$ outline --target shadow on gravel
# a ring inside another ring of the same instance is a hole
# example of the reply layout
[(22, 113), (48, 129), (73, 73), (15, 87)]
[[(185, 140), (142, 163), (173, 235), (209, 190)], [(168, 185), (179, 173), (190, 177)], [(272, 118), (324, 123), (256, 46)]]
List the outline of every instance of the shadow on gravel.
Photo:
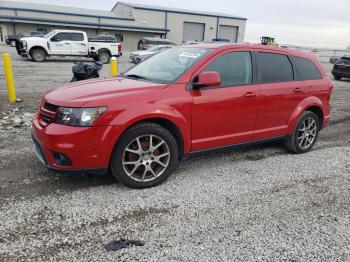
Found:
[(143, 246), (146, 244), (142, 241), (136, 240), (129, 240), (121, 239), (119, 240), (110, 242), (110, 243), (104, 245), (104, 247), (108, 252), (112, 251), (116, 251), (121, 249), (126, 248), (133, 246)]

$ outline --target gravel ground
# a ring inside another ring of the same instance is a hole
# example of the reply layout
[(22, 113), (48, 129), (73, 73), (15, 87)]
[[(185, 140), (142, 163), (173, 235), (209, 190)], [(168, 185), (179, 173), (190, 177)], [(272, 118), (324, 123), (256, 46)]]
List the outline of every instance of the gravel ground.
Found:
[[(131, 190), (120, 185), (110, 176), (58, 176), (46, 171), (36, 159), (30, 138), (30, 129), (24, 127), (0, 126), (0, 261), (28, 260), (83, 261), (310, 261), (350, 261), (350, 81), (335, 81), (335, 89), (332, 98), (332, 125), (322, 130), (319, 143), (313, 151), (302, 155), (289, 154), (280, 144), (268, 144), (224, 153), (205, 155), (182, 161), (175, 172), (166, 183), (155, 188), (143, 190)], [(33, 63), (17, 56), (11, 48), (0, 45), (0, 50), (12, 53), (18, 95), (24, 101), (9, 107), (4, 101), (4, 90), (0, 91), (0, 111), (4, 113), (15, 107), (19, 108), (18, 115), (33, 113), (42, 92), (70, 80), (72, 61), (51, 61), (41, 64)], [(106, 252), (103, 245), (120, 238), (145, 241), (145, 246), (131, 247), (113, 252)], [(120, 61), (121, 70), (130, 66), (126, 55)], [(5, 86), (0, 70), (0, 86)], [(105, 66), (102, 76), (109, 75)], [(324, 65), (329, 72), (330, 66)]]

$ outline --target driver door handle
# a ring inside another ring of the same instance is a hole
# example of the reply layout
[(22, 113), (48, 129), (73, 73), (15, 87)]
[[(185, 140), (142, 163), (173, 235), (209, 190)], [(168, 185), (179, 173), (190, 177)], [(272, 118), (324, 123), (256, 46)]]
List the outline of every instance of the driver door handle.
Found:
[(242, 96), (247, 97), (256, 97), (257, 93), (255, 92), (247, 92)]
[(292, 91), (295, 93), (305, 92), (304, 91), (304, 89), (300, 88), (296, 88)]

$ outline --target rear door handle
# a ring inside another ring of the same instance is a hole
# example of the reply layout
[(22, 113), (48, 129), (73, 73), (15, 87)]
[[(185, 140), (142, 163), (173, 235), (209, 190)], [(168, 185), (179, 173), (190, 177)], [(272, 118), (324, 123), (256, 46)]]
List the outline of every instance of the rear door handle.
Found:
[(64, 44), (69, 45), (71, 43), (66, 43)]
[(244, 94), (244, 97), (255, 97), (257, 94), (254, 92), (248, 92)]
[(292, 91), (295, 93), (305, 92), (304, 91), (304, 89), (300, 88), (296, 88)]

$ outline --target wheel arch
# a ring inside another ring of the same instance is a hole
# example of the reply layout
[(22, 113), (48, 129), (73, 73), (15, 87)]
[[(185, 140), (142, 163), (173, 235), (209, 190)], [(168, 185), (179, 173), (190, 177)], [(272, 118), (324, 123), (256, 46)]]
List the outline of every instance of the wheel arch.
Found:
[(182, 133), (176, 123), (166, 118), (162, 117), (152, 117), (148, 118), (144, 118), (133, 123), (126, 128), (123, 132), (123, 133), (133, 127), (140, 124), (145, 123), (152, 123), (157, 124), (162, 127), (169, 131), (174, 137), (178, 146), (179, 158), (179, 160), (183, 157), (184, 153), (184, 138)]
[(106, 48), (102, 48), (98, 49), (96, 53), (99, 54), (102, 52), (106, 52), (111, 56), (112, 55), (110, 50)]
[(44, 50), (47, 56), (49, 55), (49, 54), (46, 48), (42, 46), (34, 45), (36, 46), (31, 47), (29, 51), (29, 54), (31, 54), (31, 52), (35, 49), (40, 49)]
[(290, 134), (292, 133), (301, 115), (306, 111), (310, 111), (314, 113), (319, 117), (320, 123), (320, 129), (323, 125), (325, 116), (324, 107), (324, 106), (322, 102), (319, 98), (315, 97), (309, 97), (305, 99), (296, 107), (289, 120), (288, 125), (287, 133)]

